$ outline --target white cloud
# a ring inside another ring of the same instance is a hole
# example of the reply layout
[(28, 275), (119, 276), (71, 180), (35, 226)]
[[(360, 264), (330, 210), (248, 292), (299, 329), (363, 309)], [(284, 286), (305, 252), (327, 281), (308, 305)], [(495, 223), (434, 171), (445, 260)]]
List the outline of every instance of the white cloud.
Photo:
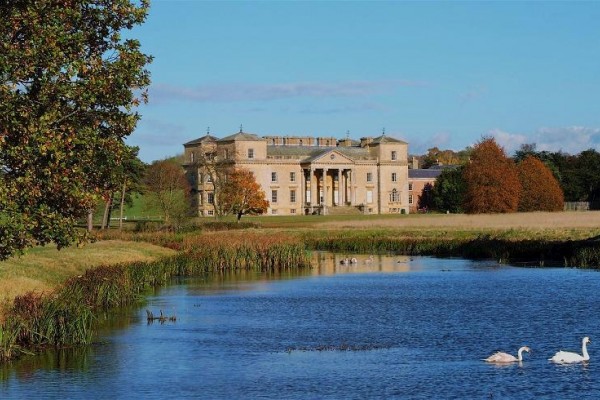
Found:
[(387, 92), (398, 87), (410, 87), (427, 86), (425, 82), (400, 80), (390, 81), (357, 81), (333, 83), (302, 82), (274, 84), (235, 84), (203, 85), (195, 87), (184, 87), (165, 84), (156, 84), (151, 86), (149, 90), (150, 103), (170, 101), (219, 102), (254, 101), (267, 101), (288, 98), (299, 98), (358, 97), (379, 93)]
[(517, 150), (519, 149), (522, 144), (529, 143), (531, 142), (526, 135), (519, 134), (515, 134), (500, 130), (501, 129), (494, 129), (488, 132), (489, 135), (495, 138), (496, 142), (503, 147), (507, 155), (511, 155)]
[[(409, 143), (409, 152), (412, 154), (426, 154), (428, 149), (435, 147), (437, 147), (440, 149), (446, 149), (451, 148), (452, 137), (450, 133), (446, 131), (442, 131), (435, 134), (430, 138), (422, 136), (411, 136), (406, 139)], [(393, 136), (395, 137), (402, 138), (402, 136)]]
[(597, 148), (600, 144), (600, 128), (595, 128), (579, 126), (571, 126), (569, 127), (542, 127), (530, 134), (512, 133), (496, 129), (489, 131), (489, 135), (493, 136), (500, 145), (504, 147), (508, 155), (512, 155), (522, 144), (529, 143), (535, 143), (537, 151), (549, 151), (554, 152), (561, 151), (570, 154), (577, 154), (589, 148)]
[(538, 130), (535, 135), (538, 150), (557, 151), (561, 150), (570, 154), (576, 154), (584, 150), (597, 147), (600, 143), (600, 128), (594, 128), (579, 126), (570, 126), (572, 127), (552, 128), (543, 127)]

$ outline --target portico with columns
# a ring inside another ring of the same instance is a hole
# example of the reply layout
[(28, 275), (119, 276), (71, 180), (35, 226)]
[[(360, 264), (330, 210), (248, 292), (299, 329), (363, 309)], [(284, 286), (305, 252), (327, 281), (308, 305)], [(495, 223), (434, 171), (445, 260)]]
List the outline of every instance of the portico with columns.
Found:
[(357, 169), (363, 170), (364, 166), (357, 167), (355, 161), (339, 152), (332, 150), (312, 160), (308, 160), (301, 164), (304, 179), (302, 189), (303, 195), (303, 206), (306, 215), (315, 213), (327, 215), (331, 207), (354, 206), (358, 206), (356, 193), (358, 189), (356, 183), (356, 173)]

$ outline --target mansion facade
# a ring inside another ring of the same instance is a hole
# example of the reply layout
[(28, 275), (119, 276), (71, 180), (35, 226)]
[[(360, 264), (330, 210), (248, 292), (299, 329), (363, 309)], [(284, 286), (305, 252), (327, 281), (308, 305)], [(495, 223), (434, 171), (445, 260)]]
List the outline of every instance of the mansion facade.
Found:
[(207, 160), (214, 160), (251, 171), (264, 192), (269, 203), (268, 215), (295, 215), (347, 213), (382, 214), (409, 212), (408, 143), (382, 134), (378, 137), (365, 137), (357, 141), (346, 139), (338, 140), (332, 137), (267, 136), (261, 137), (241, 130), (237, 133), (220, 139), (209, 134), (184, 144), (184, 167), (193, 192), (193, 205), (199, 216), (214, 216), (214, 188), (211, 176), (206, 167)]

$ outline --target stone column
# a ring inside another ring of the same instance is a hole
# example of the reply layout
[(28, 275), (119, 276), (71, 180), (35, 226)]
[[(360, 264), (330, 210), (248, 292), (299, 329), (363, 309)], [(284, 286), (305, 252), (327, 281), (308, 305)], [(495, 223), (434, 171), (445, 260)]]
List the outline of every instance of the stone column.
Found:
[(304, 207), (306, 204), (306, 173), (305, 169), (301, 168), (300, 187), (299, 195), (301, 196), (300, 204), (302, 208), (302, 215), (304, 212)]
[(328, 197), (327, 186), (326, 182), (328, 169), (327, 168), (323, 168), (322, 181), (323, 179), (323, 211), (324, 215), (327, 215), (327, 209)]
[(315, 207), (316, 203), (316, 196), (315, 194), (316, 190), (316, 186), (317, 186), (314, 178), (315, 176), (315, 172), (312, 166), (311, 166), (309, 171), (310, 175), (309, 177), (310, 185), (310, 197), (311, 209)]
[(338, 186), (337, 184), (338, 190), (338, 204), (336, 205), (343, 205), (343, 197), (342, 192), (343, 194), (342, 187), (342, 169), (340, 168), (339, 167), (337, 175), (338, 177)]
[(352, 169), (350, 171), (350, 202), (352, 206), (354, 206), (356, 202), (355, 195), (355, 189), (354, 185), (355, 179), (355, 171), (356, 170)]

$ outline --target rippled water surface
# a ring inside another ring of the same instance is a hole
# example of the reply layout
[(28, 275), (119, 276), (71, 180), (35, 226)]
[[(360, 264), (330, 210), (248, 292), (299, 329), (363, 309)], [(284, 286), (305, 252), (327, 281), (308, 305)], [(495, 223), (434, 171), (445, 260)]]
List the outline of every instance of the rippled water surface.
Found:
[[(362, 255), (357, 266), (339, 266), (340, 255), (318, 254), (317, 268), (303, 276), (268, 277), (255, 274), (184, 281), (157, 292), (143, 308), (127, 311), (90, 347), (73, 351), (53, 352), (21, 360), (14, 365), (0, 369), (0, 398), (91, 399), (129, 398), (286, 399), (442, 398), (473, 399), (600, 399), (600, 272), (571, 269), (526, 269), (481, 262), (419, 258), (378, 257), (368, 265)], [(547, 361), (559, 349), (581, 352), (581, 337), (591, 336), (590, 362), (584, 365), (559, 366)], [(523, 365), (496, 366), (480, 361), (498, 349), (514, 354), (521, 345), (528, 345), (534, 352), (525, 355)], [(177, 322), (147, 324), (145, 309), (177, 316)]]

